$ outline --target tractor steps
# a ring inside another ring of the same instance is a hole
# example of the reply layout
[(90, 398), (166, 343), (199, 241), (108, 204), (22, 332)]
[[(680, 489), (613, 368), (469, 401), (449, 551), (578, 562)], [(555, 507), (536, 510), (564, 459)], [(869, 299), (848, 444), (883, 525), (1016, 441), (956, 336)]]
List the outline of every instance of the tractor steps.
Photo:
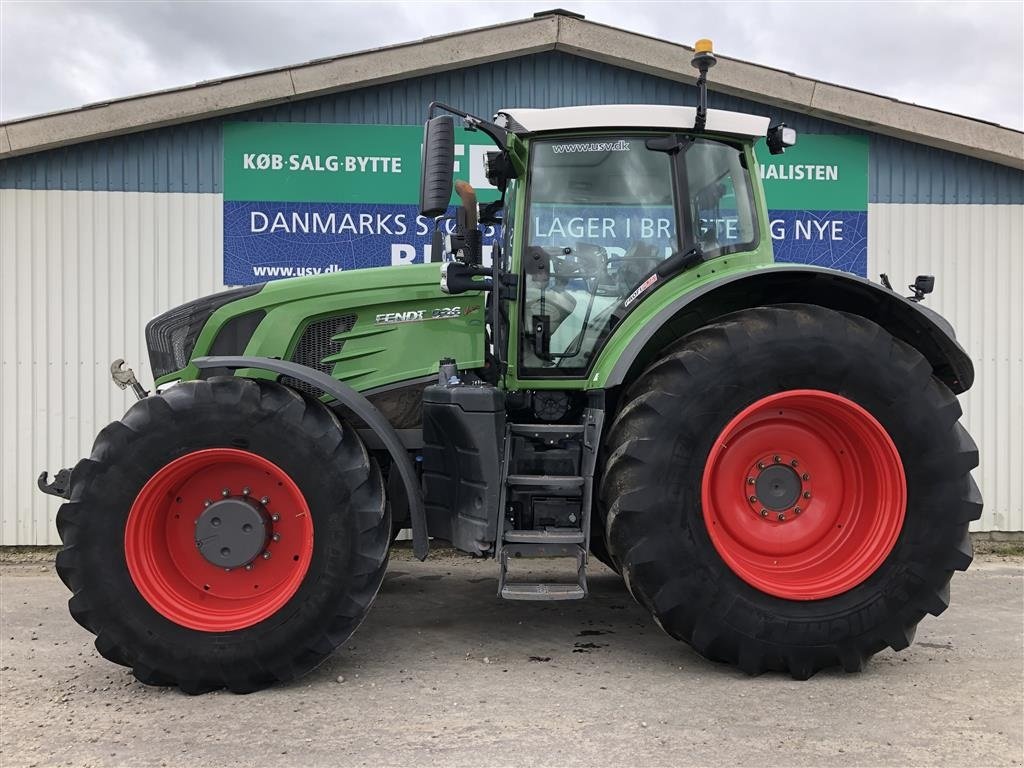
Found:
[[(597, 455), (597, 443), (603, 411), (598, 403), (586, 410), (582, 425), (567, 425), (510, 423), (506, 425), (500, 500), (502, 513), (499, 517), (496, 552), (499, 563), (498, 595), (504, 599), (549, 601), (582, 599), (588, 593), (586, 570), (589, 549), (590, 515)], [(513, 581), (508, 570), (511, 562), (533, 558), (548, 558), (572, 561), (572, 568), (562, 581)]]

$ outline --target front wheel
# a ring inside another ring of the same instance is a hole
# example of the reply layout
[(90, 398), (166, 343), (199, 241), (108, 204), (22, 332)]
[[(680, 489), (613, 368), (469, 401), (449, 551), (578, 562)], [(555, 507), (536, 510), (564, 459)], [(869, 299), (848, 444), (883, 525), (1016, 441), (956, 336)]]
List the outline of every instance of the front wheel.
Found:
[(61, 507), (56, 521), (64, 546), (57, 559), (57, 572), (74, 594), (68, 604), (75, 619), (96, 636), (96, 647), (105, 658), (129, 667), (143, 683), (177, 685), (190, 694), (223, 687), (242, 693), (291, 679), (315, 667), (354, 631), (365, 615), (383, 579), (391, 533), (380, 474), (357, 435), (323, 405), (279, 384), (232, 378), (183, 383), (141, 401), (98, 435), (90, 458), (82, 460), (72, 472), (70, 501)]
[(610, 555), (623, 570), (630, 590), (669, 634), (688, 642), (707, 658), (734, 663), (750, 673), (782, 669), (801, 679), (833, 664), (859, 671), (867, 658), (886, 647), (906, 648), (924, 614), (938, 614), (947, 606), (950, 575), (972, 562), (968, 523), (980, 515), (982, 499), (969, 473), (978, 463), (976, 447), (959, 423), (960, 405), (918, 352), (868, 320), (807, 304), (745, 310), (691, 333), (646, 370), (630, 388), (607, 439), (601, 492)]

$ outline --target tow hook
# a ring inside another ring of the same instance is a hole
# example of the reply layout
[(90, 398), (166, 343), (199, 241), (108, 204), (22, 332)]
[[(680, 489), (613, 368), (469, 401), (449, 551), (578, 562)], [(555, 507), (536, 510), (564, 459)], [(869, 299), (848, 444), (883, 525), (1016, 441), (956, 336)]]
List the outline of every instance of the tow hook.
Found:
[(47, 471), (43, 471), (37, 479), (38, 488), (44, 493), (50, 495), (70, 500), (70, 490), (71, 468), (66, 468), (58, 471), (52, 482), (47, 483), (48, 475)]
[(123, 367), (125, 362), (123, 359), (116, 359), (111, 363), (110, 372), (114, 384), (124, 391), (130, 385), (138, 401), (150, 395), (141, 385), (136, 378), (132, 369)]

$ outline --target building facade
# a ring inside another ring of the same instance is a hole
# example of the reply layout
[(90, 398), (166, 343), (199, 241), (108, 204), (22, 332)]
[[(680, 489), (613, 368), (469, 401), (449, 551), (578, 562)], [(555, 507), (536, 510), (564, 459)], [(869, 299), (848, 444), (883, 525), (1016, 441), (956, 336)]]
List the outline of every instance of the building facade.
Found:
[[(58, 544), (54, 523), (57, 501), (36, 491), (35, 475), (69, 465), (88, 453), (95, 434), (130, 405), (130, 396), (111, 386), (109, 362), (123, 356), (143, 380), (151, 380), (142, 329), (149, 318), (173, 306), (225, 287), (225, 125), (239, 123), (411, 126), (422, 124), (427, 103), (440, 100), (486, 117), (505, 106), (544, 107), (612, 103), (695, 105), (689, 49), (567, 16), (550, 16), (174, 91), (0, 126), (0, 343), (3, 396), (0, 406), (0, 545)], [(859, 268), (871, 278), (887, 272), (897, 287), (924, 273), (936, 275), (936, 292), (926, 301), (954, 324), (976, 367), (976, 386), (961, 398), (967, 427), (979, 444), (982, 464), (975, 474), (986, 501), (978, 531), (1024, 531), (1024, 411), (1020, 402), (1024, 386), (1024, 134), (729, 59), (712, 71), (710, 107), (761, 114), (794, 127), (804, 136), (857, 136), (866, 148), (866, 263)]]

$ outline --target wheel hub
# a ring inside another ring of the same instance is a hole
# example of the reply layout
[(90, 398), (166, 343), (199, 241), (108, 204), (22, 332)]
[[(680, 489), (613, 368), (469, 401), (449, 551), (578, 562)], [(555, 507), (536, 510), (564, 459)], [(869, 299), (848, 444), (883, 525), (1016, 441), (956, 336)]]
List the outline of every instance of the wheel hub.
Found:
[(220, 500), (207, 506), (196, 522), (195, 536), (198, 549), (205, 560), (215, 566), (229, 569), (247, 565), (257, 558), (265, 549), (270, 537), (271, 530), (270, 517), (263, 505), (253, 499), (232, 497)]
[(771, 511), (781, 511), (793, 508), (800, 498), (803, 489), (799, 474), (792, 467), (782, 464), (773, 464), (760, 471), (755, 480), (755, 494), (762, 507), (766, 508)]

